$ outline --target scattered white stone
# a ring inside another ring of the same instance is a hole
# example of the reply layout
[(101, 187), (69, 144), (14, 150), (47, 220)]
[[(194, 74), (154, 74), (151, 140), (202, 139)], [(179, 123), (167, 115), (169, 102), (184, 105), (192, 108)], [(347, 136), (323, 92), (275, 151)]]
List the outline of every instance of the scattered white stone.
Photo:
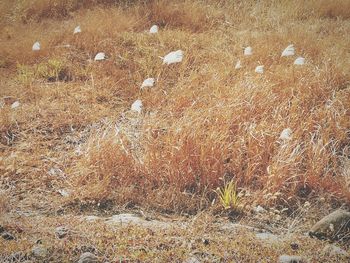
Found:
[(285, 128), (287, 129), (284, 129), (281, 133), (279, 138), (282, 140), (290, 140), (292, 136), (292, 130), (289, 128)]
[(64, 197), (68, 197), (70, 195), (69, 192), (63, 189), (60, 189), (56, 191)]
[(166, 55), (163, 59), (163, 64), (165, 64), (169, 65), (174, 63), (178, 63), (182, 61), (183, 57), (183, 52), (182, 50), (179, 50), (171, 52), (170, 53)]
[(254, 207), (254, 211), (257, 213), (265, 213), (266, 211), (262, 206), (258, 205), (257, 207)]
[(242, 67), (241, 64), (240, 60), (238, 60), (235, 66), (235, 69), (240, 69)]
[(151, 34), (155, 34), (158, 33), (158, 29), (159, 29), (157, 25), (153, 25), (150, 29), (149, 33)]
[(248, 56), (251, 55), (252, 55), (252, 47), (249, 46), (245, 48), (244, 51), (244, 55)]
[(264, 66), (263, 65), (259, 65), (261, 66), (257, 66), (255, 69), (255, 72), (261, 74), (265, 73), (264, 72)]
[(281, 55), (281, 57), (289, 56), (293, 56), (295, 53), (294, 45), (292, 44), (290, 45), (286, 48), (284, 50)]
[(48, 173), (50, 176), (54, 176), (63, 175), (64, 174), (62, 170), (61, 169), (56, 167), (52, 167), (48, 172)]
[(106, 57), (104, 52), (100, 52), (97, 54), (96, 55), (94, 59), (96, 61), (100, 61), (105, 59), (105, 57)]
[(56, 236), (60, 239), (63, 238), (69, 233), (69, 229), (63, 226), (59, 226), (61, 227), (57, 227), (55, 230), (55, 232)]
[(20, 106), (20, 105), (19, 101), (16, 101), (12, 103), (11, 108), (14, 109)]
[(41, 46), (39, 42), (38, 41), (34, 43), (32, 47), (32, 50), (35, 51), (39, 51), (41, 48)]
[(148, 78), (144, 80), (141, 86), (141, 90), (142, 89), (145, 87), (153, 87), (155, 82), (155, 79), (153, 78)]
[(48, 255), (48, 251), (47, 250), (44, 246), (40, 245), (37, 245), (32, 248), (32, 250), (33, 256), (39, 258), (44, 258)]
[(304, 65), (305, 63), (305, 58), (301, 57), (299, 57), (294, 61), (294, 65)]
[(76, 27), (75, 28), (73, 34), (77, 34), (82, 32), (81, 28), (82, 27), (78, 26)]
[(138, 99), (139, 100), (137, 100), (132, 104), (131, 109), (133, 111), (137, 111), (135, 112), (141, 113), (143, 105), (142, 106), (142, 101)]

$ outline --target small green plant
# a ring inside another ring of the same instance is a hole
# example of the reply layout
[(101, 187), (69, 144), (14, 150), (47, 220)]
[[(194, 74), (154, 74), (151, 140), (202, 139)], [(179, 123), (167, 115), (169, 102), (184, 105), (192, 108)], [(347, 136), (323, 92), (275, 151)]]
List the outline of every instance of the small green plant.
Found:
[(224, 208), (225, 209), (236, 208), (238, 204), (239, 200), (239, 198), (236, 189), (236, 185), (234, 181), (230, 181), (229, 183), (225, 184), (226, 185), (222, 188), (218, 188), (216, 191), (217, 194), (221, 203)]
[(29, 86), (32, 82), (34, 79), (34, 74), (33, 70), (30, 66), (19, 64), (17, 64), (17, 77), (16, 77), (18, 81), (22, 84), (26, 86)]
[(44, 78), (50, 81), (54, 81), (59, 80), (61, 75), (64, 71), (64, 61), (57, 59), (51, 59), (46, 63), (42, 63), (38, 65), (37, 69), (37, 73), (39, 77)]

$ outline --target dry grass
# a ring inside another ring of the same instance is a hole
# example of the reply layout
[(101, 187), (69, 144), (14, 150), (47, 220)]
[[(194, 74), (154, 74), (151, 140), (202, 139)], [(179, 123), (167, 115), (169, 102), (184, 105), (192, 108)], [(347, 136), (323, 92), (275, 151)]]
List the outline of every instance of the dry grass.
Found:
[[(150, 1), (142, 2), (88, 1), (83, 7), (79, 1), (3, 1), (0, 12), (5, 15), (2, 22), (0, 50), (1, 54), (1, 69), (0, 97), (11, 96), (22, 105), (13, 111), (8, 104), (0, 109), (1, 159), (0, 171), (2, 180), (12, 180), (17, 187), (34, 191), (51, 191), (63, 188), (70, 190), (71, 194), (64, 202), (110, 200), (121, 205), (142, 206), (168, 212), (194, 212), (210, 206), (216, 196), (214, 190), (223, 184), (224, 176), (234, 180), (240, 188), (248, 189), (254, 193), (253, 197), (243, 198), (241, 202), (288, 206), (293, 206), (298, 199), (329, 195), (336, 201), (350, 203), (350, 192), (342, 163), (349, 155), (349, 100), (349, 53), (350, 11), (350, 1), (242, 1), (217, 3), (210, 1)], [(293, 58), (280, 58), (281, 51), (291, 43), (295, 44), (297, 55), (306, 57), (307, 65), (300, 67), (293, 66)], [(159, 57), (178, 49), (184, 50), (184, 61), (179, 64), (163, 66)], [(148, 90), (139, 91), (142, 80), (148, 77), (157, 77), (156, 87)], [(128, 110), (135, 99), (141, 99), (145, 107), (140, 116)], [(292, 140), (284, 143), (278, 139), (281, 131), (288, 127), (293, 131)], [(144, 32), (154, 23), (160, 25), (160, 33), (152, 36)], [(100, 51), (106, 52), (108, 59), (98, 63), (91, 60)], [(249, 45), (253, 47), (253, 56), (243, 58), (243, 48)], [(31, 46), (38, 39), (42, 46), (41, 52), (31, 52)], [(60, 168), (63, 177), (47, 175), (51, 168)], [(265, 72), (262, 76), (254, 73), (254, 68), (260, 64), (265, 65)], [(76, 36), (71, 33), (78, 23), (84, 31)], [(234, 71), (234, 66), (239, 58), (244, 68)]]

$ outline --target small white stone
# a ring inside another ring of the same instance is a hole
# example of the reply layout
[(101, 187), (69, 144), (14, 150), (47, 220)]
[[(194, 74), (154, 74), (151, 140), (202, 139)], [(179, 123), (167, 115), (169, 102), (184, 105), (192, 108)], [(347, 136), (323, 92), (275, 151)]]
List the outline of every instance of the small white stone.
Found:
[(304, 65), (305, 63), (305, 58), (301, 57), (299, 57), (294, 61), (294, 65)]
[(81, 32), (81, 28), (82, 27), (79, 26), (75, 27), (73, 34), (81, 33), (82, 31)]
[(63, 189), (60, 189), (56, 191), (59, 193), (64, 197), (68, 197), (70, 195), (69, 192)]
[(254, 208), (254, 211), (257, 213), (265, 213), (266, 211), (262, 206), (258, 205), (258, 206)]
[(289, 128), (284, 129), (281, 133), (279, 139), (280, 137), (280, 139), (285, 141), (286, 140), (290, 140), (292, 135), (292, 130)]
[(166, 55), (163, 59), (163, 64), (165, 64), (169, 65), (174, 63), (178, 63), (182, 61), (183, 57), (183, 52), (182, 50), (179, 50), (171, 52), (170, 53)]
[(150, 34), (154, 34), (158, 33), (158, 29), (159, 29), (157, 25), (153, 25), (150, 29), (149, 32)]
[(131, 109), (133, 111), (137, 111), (135, 112), (141, 113), (143, 105), (142, 106), (142, 101), (138, 99), (139, 100), (137, 100), (132, 104)]
[(35, 257), (40, 258), (44, 258), (48, 255), (48, 251), (47, 250), (44, 246), (40, 245), (37, 245), (32, 248), (32, 252), (34, 256)]
[(39, 51), (41, 48), (41, 46), (39, 42), (38, 41), (34, 43), (32, 47), (32, 50), (35, 51)]
[(244, 51), (244, 55), (247, 56), (252, 55), (252, 47), (249, 46), (245, 48)]
[(263, 74), (264, 72), (264, 66), (263, 65), (259, 65), (261, 66), (257, 66), (255, 69), (255, 72), (259, 74)]
[(58, 238), (60, 238), (60, 239), (65, 237), (69, 233), (69, 229), (63, 226), (59, 226), (61, 227), (57, 227), (55, 230), (55, 233)]
[(240, 69), (242, 67), (241, 64), (240, 60), (238, 60), (235, 66), (235, 69)]
[(155, 79), (153, 78), (148, 78), (144, 80), (141, 86), (141, 90), (142, 89), (145, 87), (153, 87), (155, 82)]
[(290, 45), (286, 48), (284, 50), (281, 55), (281, 57), (289, 56), (293, 56), (295, 54), (295, 50), (293, 44)]
[(100, 61), (105, 59), (105, 53), (104, 52), (100, 52), (97, 54), (96, 55), (94, 59), (96, 61)]
[(16, 101), (12, 103), (11, 108), (14, 109), (20, 106), (20, 105), (19, 101)]

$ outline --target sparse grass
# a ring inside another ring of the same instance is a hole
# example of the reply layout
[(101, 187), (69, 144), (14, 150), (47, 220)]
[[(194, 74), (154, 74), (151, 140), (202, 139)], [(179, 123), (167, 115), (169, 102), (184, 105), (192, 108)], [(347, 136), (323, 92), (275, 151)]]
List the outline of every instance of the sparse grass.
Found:
[[(10, 207), (24, 206), (41, 201), (50, 206), (84, 203), (111, 202), (115, 205), (146, 208), (169, 213), (196, 213), (211, 206), (216, 197), (214, 189), (225, 187), (222, 182), (234, 179), (238, 190), (243, 188), (252, 193), (241, 200), (245, 205), (258, 204), (293, 209), (308, 198), (327, 197), (329, 204), (350, 204), (349, 178), (346, 164), (349, 157), (350, 55), (348, 51), (350, 44), (350, 2), (346, 1), (192, 1), (87, 1), (63, 0), (57, 1), (38, 0), (34, 1), (1, 1), (0, 6), (1, 21), (0, 34), (0, 95), (4, 105), (0, 110), (0, 179), (16, 186), (11, 194)], [(177, 49), (184, 50), (184, 60), (179, 64), (164, 66), (159, 58)], [(142, 100), (145, 110), (139, 115), (130, 112), (130, 106), (137, 98)], [(157, 78), (155, 87), (140, 92), (141, 81), (149, 77)], [(295, 44), (295, 57), (280, 58), (282, 50), (289, 44)], [(282, 130), (289, 127), (293, 132), (291, 141), (283, 142), (278, 139)], [(307, 64), (299, 68), (292, 65), (296, 55), (306, 57)], [(160, 32), (154, 36), (145, 33), (153, 23), (160, 25)], [(108, 57), (107, 61), (93, 62), (95, 53), (104, 51)], [(253, 55), (245, 58), (242, 50), (248, 45), (253, 47)], [(253, 72), (257, 65), (265, 65), (265, 73), (261, 76)], [(40, 41), (42, 48), (39, 52), (31, 52), (34, 41)], [(57, 193), (57, 189), (69, 189), (70, 197), (62, 197)], [(59, 168), (63, 172), (53, 176), (48, 173), (53, 168)], [(15, 99), (22, 104), (16, 109), (9, 108)], [(83, 33), (73, 35), (73, 30), (79, 24)], [(234, 66), (240, 58), (243, 68), (235, 71)]]

